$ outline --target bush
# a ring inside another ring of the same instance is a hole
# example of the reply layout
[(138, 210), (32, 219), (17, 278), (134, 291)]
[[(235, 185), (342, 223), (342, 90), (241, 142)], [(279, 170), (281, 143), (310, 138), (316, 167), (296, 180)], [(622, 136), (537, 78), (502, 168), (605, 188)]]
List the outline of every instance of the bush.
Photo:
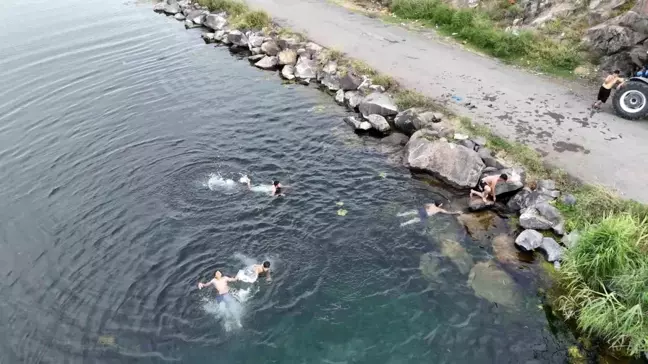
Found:
[(262, 29), (270, 25), (271, 21), (270, 17), (267, 13), (263, 11), (256, 10), (252, 11), (246, 12), (238, 16), (233, 19), (232, 23), (235, 28), (242, 29)]
[(632, 356), (648, 350), (648, 323), (643, 316), (648, 310), (648, 257), (645, 253), (648, 246), (648, 220), (638, 218), (629, 213), (609, 215), (597, 223), (585, 226), (578, 244), (565, 255), (558, 279), (566, 291), (557, 300), (559, 309), (569, 318), (573, 318), (581, 329), (590, 335), (602, 337), (608, 341), (612, 348), (625, 350)]
[(230, 17), (235, 17), (247, 12), (248, 8), (246, 4), (241, 1), (235, 0), (198, 0), (198, 3), (203, 6), (207, 6), (210, 11), (223, 11), (227, 13)]

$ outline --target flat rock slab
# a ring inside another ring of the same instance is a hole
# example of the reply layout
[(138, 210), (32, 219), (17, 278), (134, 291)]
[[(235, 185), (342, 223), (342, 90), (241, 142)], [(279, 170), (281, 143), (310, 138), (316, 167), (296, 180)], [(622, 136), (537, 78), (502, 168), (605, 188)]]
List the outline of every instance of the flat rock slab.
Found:
[(394, 102), (388, 95), (381, 93), (376, 93), (374, 92), (365, 97), (359, 104), (359, 110), (362, 115), (366, 116), (374, 114), (380, 115), (385, 117), (397, 115), (398, 109)]

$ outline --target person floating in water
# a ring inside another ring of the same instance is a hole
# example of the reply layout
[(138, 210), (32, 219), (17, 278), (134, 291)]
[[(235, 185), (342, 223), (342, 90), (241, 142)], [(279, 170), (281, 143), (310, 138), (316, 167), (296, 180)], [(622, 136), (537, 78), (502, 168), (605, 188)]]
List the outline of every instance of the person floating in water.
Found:
[(216, 271), (213, 279), (206, 283), (198, 282), (198, 288), (201, 289), (205, 287), (212, 286), (217, 290), (216, 302), (224, 302), (228, 303), (232, 298), (229, 292), (229, 282), (233, 282), (239, 279), (221, 275), (223, 274), (219, 271)]
[(433, 203), (425, 204), (424, 207), (420, 208), (417, 210), (408, 211), (403, 213), (400, 213), (396, 216), (402, 217), (415, 215), (419, 216), (407, 221), (400, 224), (401, 227), (404, 226), (419, 222), (424, 222), (429, 217), (434, 215), (438, 213), (454, 215), (459, 215), (463, 213), (459, 212), (450, 212), (440, 207), (443, 205), (435, 202)]
[(240, 180), (241, 183), (245, 183), (251, 191), (260, 192), (266, 192), (274, 196), (284, 196), (283, 191), (284, 186), (280, 184), (279, 180), (273, 180), (272, 184), (271, 186), (263, 185), (257, 186), (253, 186), (249, 177), (244, 175)]
[(470, 194), (470, 198), (474, 195), (481, 197), (486, 204), (489, 196), (492, 196), (493, 204), (496, 200), (496, 184), (501, 181), (508, 181), (508, 174), (501, 174), (499, 175), (488, 176), (481, 179), (478, 184), (476, 190), (471, 189)]

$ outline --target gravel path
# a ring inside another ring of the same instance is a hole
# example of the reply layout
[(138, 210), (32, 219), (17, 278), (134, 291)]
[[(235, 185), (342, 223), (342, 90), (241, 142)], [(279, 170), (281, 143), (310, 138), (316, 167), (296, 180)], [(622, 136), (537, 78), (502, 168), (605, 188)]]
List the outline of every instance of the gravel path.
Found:
[(627, 121), (613, 115), (608, 105), (603, 112), (592, 114), (589, 109), (596, 95), (597, 89), (585, 89), (578, 85), (530, 74), (440, 40), (436, 35), (415, 32), (352, 12), (346, 9), (323, 1), (301, 0), (246, 0), (254, 7), (263, 9), (284, 26), (306, 33), (313, 41), (342, 51), (354, 58), (361, 59), (379, 71), (392, 76), (404, 85), (439, 100), (446, 100), (449, 107), (458, 113), (472, 118), (475, 122), (488, 125), (501, 136), (527, 144), (542, 153), (548, 161), (582, 180), (611, 187), (627, 197), (648, 203), (648, 189), (643, 188), (648, 180), (648, 168), (644, 168), (643, 162), (648, 156), (648, 123)]

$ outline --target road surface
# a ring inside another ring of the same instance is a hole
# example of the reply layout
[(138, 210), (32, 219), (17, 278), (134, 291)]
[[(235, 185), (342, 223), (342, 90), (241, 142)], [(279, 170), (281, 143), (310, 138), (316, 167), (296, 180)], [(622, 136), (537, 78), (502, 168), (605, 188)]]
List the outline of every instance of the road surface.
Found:
[[(433, 35), (410, 31), (397, 25), (386, 24), (380, 20), (367, 17), (321, 0), (247, 0), (251, 6), (265, 10), (282, 25), (307, 34), (310, 39), (325, 46), (342, 51), (351, 57), (362, 60), (380, 72), (392, 76), (405, 86), (438, 100), (447, 100), (450, 108), (460, 115), (471, 117), (474, 122), (487, 125), (500, 136), (523, 143), (539, 151), (547, 161), (586, 182), (600, 184), (613, 188), (625, 197), (648, 203), (648, 168), (644, 168), (643, 161), (648, 160), (648, 122), (628, 121), (613, 115), (609, 107), (602, 112), (593, 114), (589, 109), (596, 97), (597, 89), (585, 89), (578, 85), (528, 73), (446, 42)], [(476, 107), (471, 109), (464, 105), (469, 102)]]

